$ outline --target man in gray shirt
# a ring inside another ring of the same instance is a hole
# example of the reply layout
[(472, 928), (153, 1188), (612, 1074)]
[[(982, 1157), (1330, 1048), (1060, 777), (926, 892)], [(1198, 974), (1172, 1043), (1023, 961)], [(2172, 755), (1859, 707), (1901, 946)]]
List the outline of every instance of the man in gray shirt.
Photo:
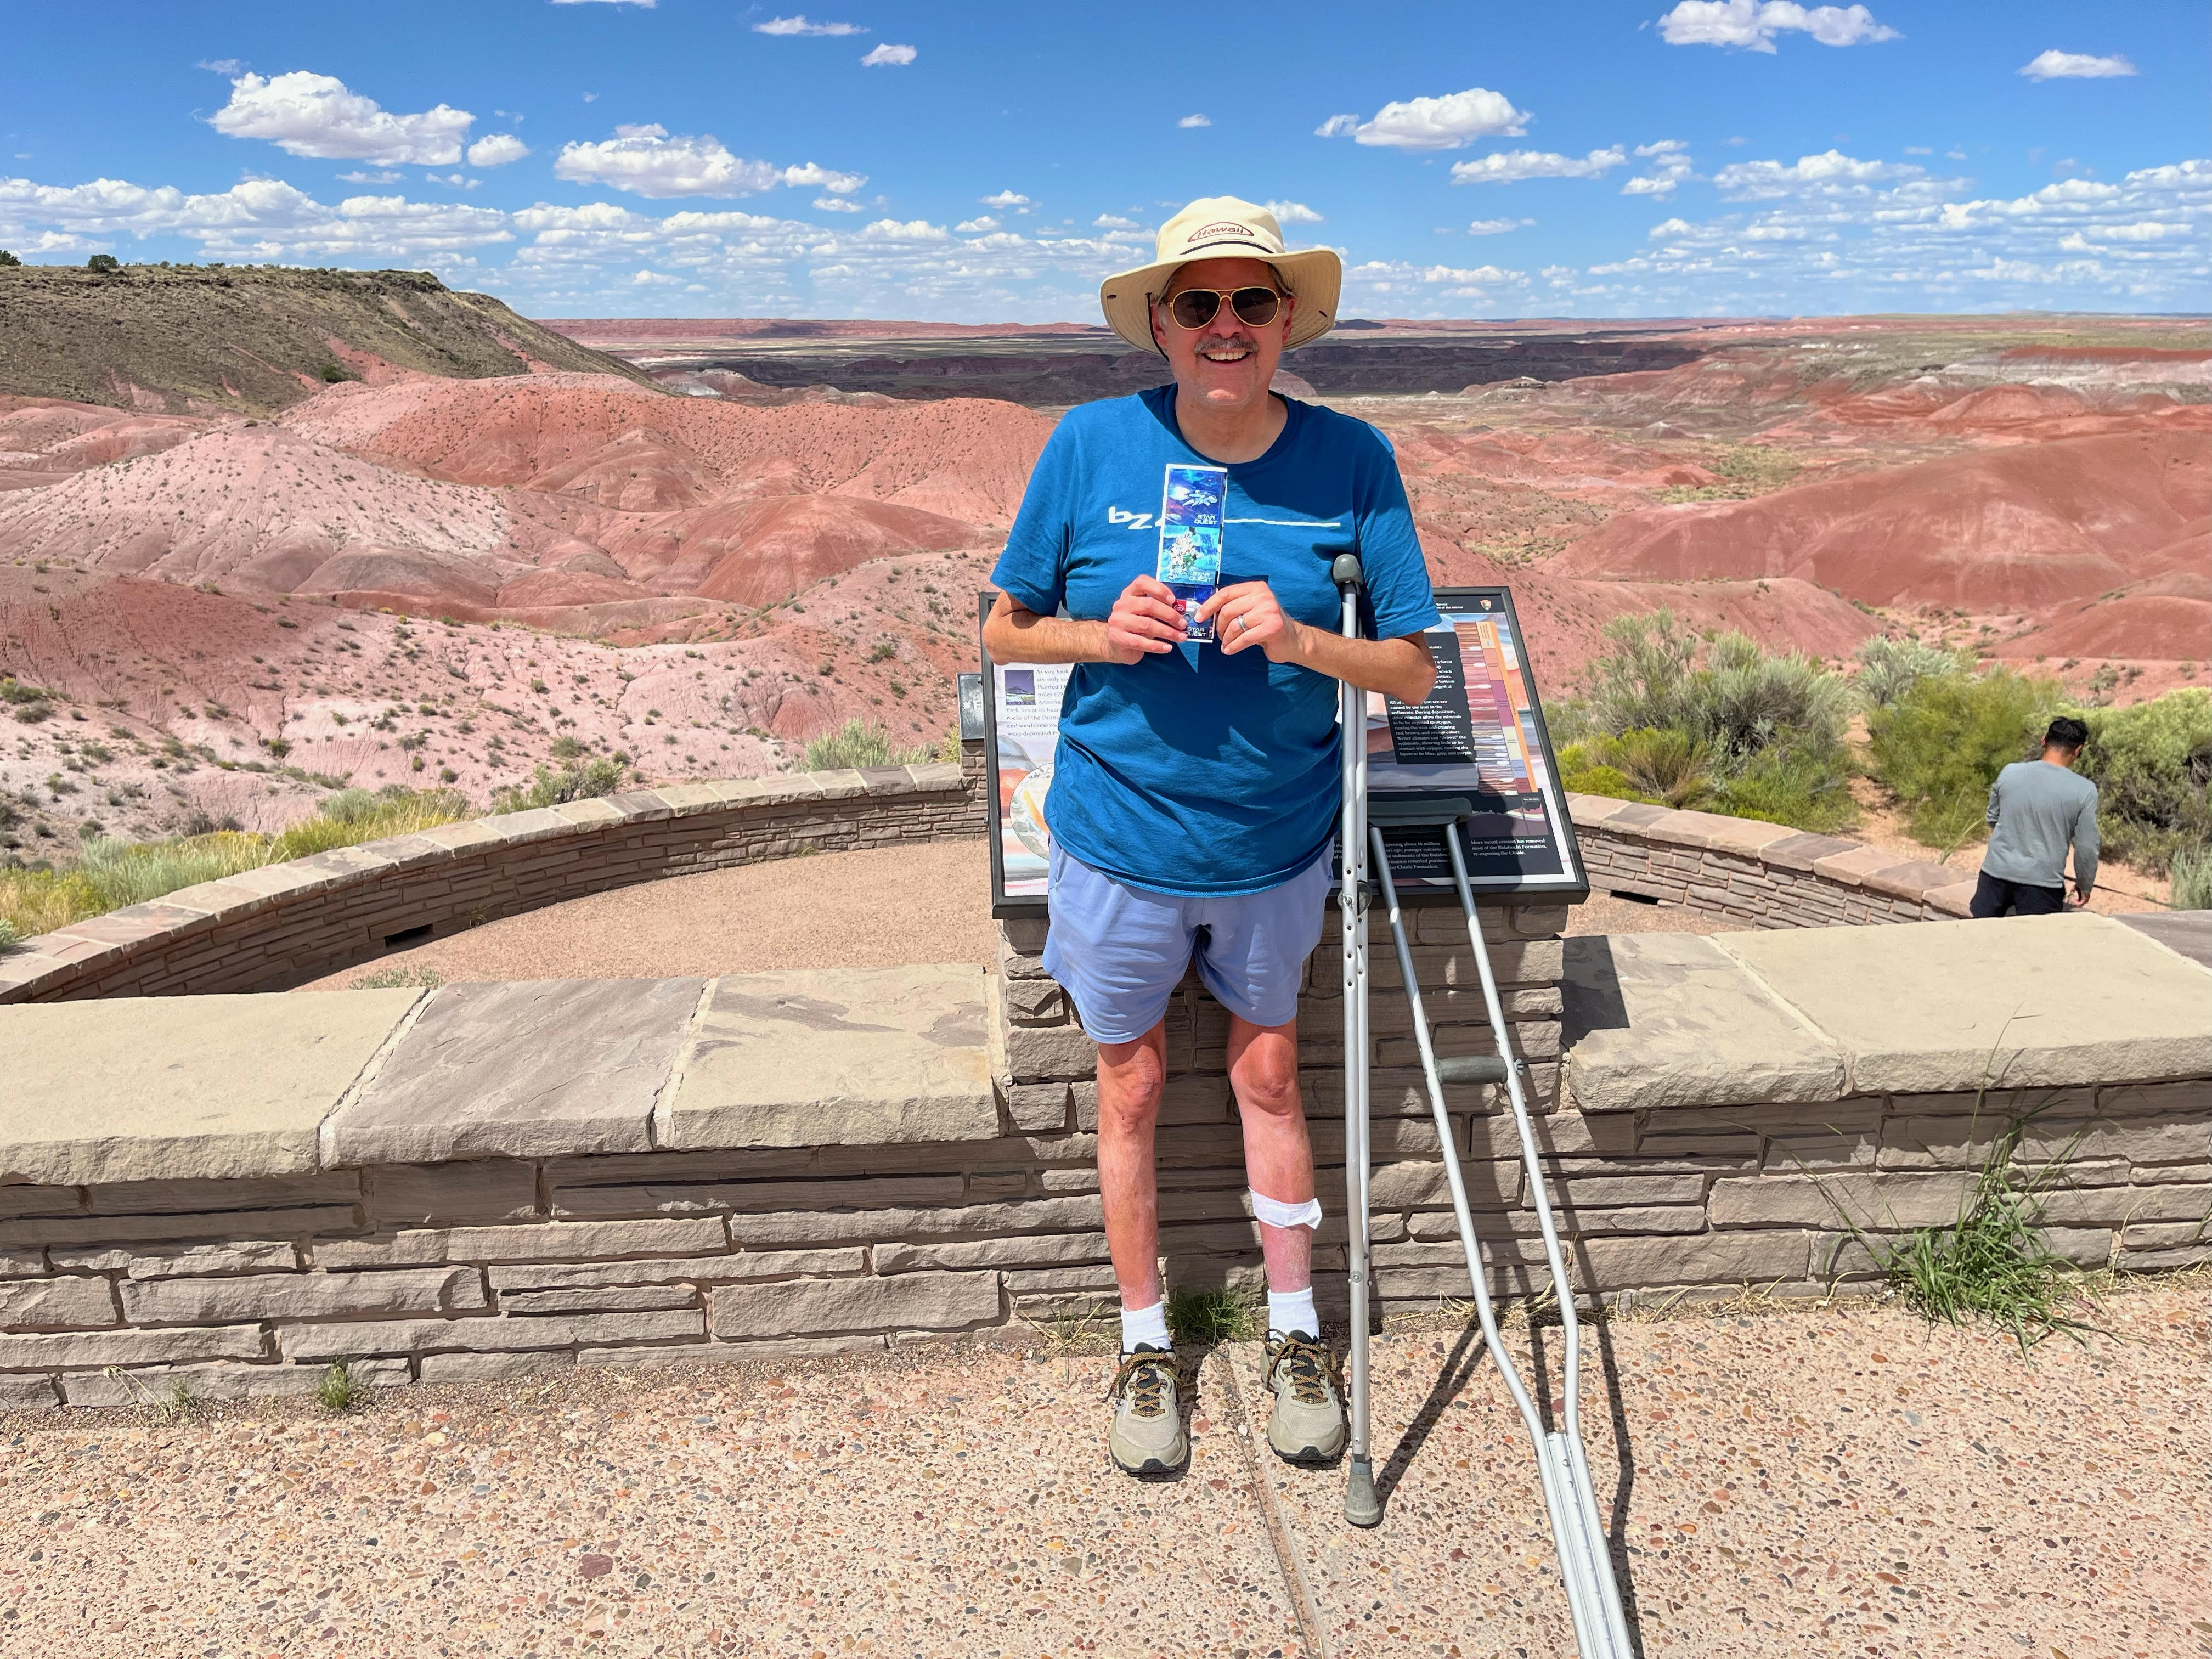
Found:
[(2003, 769), (1990, 789), (1986, 817), (1991, 830), (1971, 910), (1974, 918), (2057, 914), (2067, 907), (2064, 887), (2068, 848), (2072, 848), (2077, 907), (2086, 905), (2094, 887), (2100, 851), (2097, 817), (2099, 793), (2094, 784), (2071, 769), (2088, 736), (2081, 720), (2060, 716), (2048, 726), (2039, 761), (2013, 763)]

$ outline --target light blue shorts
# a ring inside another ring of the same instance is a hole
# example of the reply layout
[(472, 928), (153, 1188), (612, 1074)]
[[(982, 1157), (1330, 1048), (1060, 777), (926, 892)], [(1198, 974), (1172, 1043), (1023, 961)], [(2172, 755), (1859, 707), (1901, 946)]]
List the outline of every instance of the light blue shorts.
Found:
[(1049, 876), (1050, 925), (1042, 964), (1072, 996), (1087, 1034), (1103, 1043), (1133, 1042), (1158, 1025), (1194, 957), (1206, 988), (1232, 1013), (1262, 1027), (1285, 1024), (1294, 1019), (1306, 961), (1320, 940), (1333, 867), (1327, 852), (1299, 876), (1258, 893), (1222, 896), (1170, 895), (1132, 887), (1091, 867), (1055, 845), (1051, 853)]

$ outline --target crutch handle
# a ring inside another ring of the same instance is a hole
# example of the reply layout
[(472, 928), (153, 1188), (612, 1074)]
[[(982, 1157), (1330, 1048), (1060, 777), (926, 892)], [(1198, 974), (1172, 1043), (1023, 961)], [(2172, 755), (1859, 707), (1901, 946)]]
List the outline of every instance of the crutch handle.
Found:
[(1437, 1076), (1443, 1083), (1464, 1085), (1505, 1083), (1510, 1066), (1503, 1057), (1494, 1054), (1443, 1057), (1437, 1061)]
[(1364, 584), (1364, 570), (1357, 554), (1346, 553), (1339, 556), (1334, 560), (1331, 568), (1332, 580), (1340, 588), (1359, 589)]

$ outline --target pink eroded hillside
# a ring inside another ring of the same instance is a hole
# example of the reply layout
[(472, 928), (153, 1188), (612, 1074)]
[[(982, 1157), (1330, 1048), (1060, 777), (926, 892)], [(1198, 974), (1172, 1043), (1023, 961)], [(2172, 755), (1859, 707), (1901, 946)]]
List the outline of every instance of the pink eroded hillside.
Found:
[(188, 439), (205, 423), (195, 418), (139, 414), (134, 411), (48, 399), (0, 397), (0, 492), (44, 487), (88, 468), (161, 452)]
[(1680, 580), (1708, 577), (1798, 577), (1869, 605), (1972, 606), (1976, 611), (2036, 612), (2184, 567), (2191, 555), (2183, 536), (2212, 509), (2212, 456), (2198, 430), (2175, 431), (2165, 422), (2154, 432), (2064, 439), (1986, 450), (1798, 486), (1749, 501), (1650, 507), (1614, 516), (1555, 562), (1559, 573), (1586, 577)]
[[(977, 546), (1009, 521), (1049, 421), (1012, 405), (971, 401), (760, 409), (655, 392), (605, 375), (544, 374), (502, 380), (339, 386), (296, 407), (280, 422), (118, 421), (116, 413), (58, 404), (11, 414), (12, 455), (41, 486), (0, 495), (0, 554), (258, 592), (329, 594), (350, 605), (428, 611), (471, 620), (512, 619), (592, 634), (736, 616), (868, 559)], [(131, 458), (106, 466), (101, 444)]]
[(608, 376), (557, 374), (473, 381), (427, 380), (387, 388), (340, 386), (286, 412), (286, 424), (348, 451), (394, 459), (452, 482), (552, 490), (629, 511), (693, 506), (722, 496), (834, 493), (902, 505), (982, 526), (1009, 524), (1052, 421), (1015, 405), (961, 398), (924, 409), (892, 403), (848, 405), (817, 403), (766, 410), (709, 398), (663, 396)]

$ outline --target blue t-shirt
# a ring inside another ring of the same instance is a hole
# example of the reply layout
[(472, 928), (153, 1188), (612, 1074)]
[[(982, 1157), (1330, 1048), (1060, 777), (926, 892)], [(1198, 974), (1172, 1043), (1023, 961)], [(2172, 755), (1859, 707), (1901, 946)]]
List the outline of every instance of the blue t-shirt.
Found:
[[(1181, 895), (1232, 895), (1261, 891), (1291, 878), (1322, 854), (1333, 836), (1340, 795), (1336, 680), (1300, 666), (1271, 663), (1259, 647), (1226, 656), (1217, 646), (1189, 644), (1130, 665), (1079, 663), (1069, 676), (1046, 813), (1054, 840), (1085, 863), (1135, 887)], [(1356, 550), (1364, 565), (1372, 637), (1411, 635), (1439, 620), (1402, 482), (1387, 438), (1364, 422), (1288, 398), (1286, 426), (1264, 456), (1229, 466), (1219, 584), (1265, 580), (1287, 617), (1335, 633), (1342, 605), (1329, 574), (1335, 556)], [(1062, 419), (1038, 459), (993, 582), (1034, 613), (1103, 620), (1133, 578), (1155, 573), (1164, 467), (1213, 464), (1186, 444), (1175, 422), (1173, 385), (1074, 408)]]

